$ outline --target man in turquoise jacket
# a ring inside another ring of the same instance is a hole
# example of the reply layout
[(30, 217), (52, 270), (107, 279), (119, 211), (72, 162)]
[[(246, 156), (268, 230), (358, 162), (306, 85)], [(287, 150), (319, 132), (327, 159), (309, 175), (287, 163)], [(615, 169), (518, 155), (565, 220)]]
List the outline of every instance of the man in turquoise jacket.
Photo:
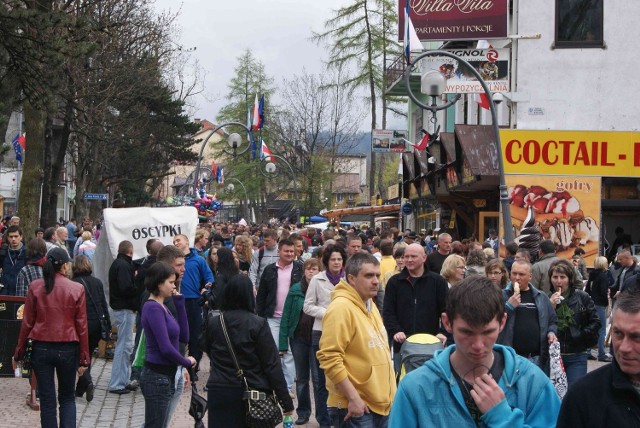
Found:
[(442, 316), (443, 325), (453, 336), (456, 344), (436, 353), (434, 357), (422, 366), (406, 375), (400, 383), (391, 412), (389, 428), (431, 427), (446, 426), (459, 428), (466, 427), (555, 427), (561, 401), (548, 377), (536, 366), (510, 348), (494, 344), (506, 321), (505, 305), (500, 292), (483, 276), (470, 276), (449, 291), (446, 311)]

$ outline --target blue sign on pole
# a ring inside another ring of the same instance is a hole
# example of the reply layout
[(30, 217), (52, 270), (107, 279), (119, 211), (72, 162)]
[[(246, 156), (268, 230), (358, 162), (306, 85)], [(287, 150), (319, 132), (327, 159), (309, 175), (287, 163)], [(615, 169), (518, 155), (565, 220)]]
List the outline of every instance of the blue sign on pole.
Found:
[(406, 215), (412, 214), (413, 210), (413, 205), (410, 203), (408, 202), (402, 205), (402, 213)]
[(96, 193), (86, 193), (83, 195), (83, 199), (88, 200), (108, 200), (108, 194)]

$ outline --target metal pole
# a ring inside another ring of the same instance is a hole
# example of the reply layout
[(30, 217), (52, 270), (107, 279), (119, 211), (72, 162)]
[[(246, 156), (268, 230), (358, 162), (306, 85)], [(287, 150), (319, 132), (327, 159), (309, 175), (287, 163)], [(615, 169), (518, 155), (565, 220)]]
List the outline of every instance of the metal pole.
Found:
[[(212, 130), (210, 134), (206, 137), (202, 143), (200, 148), (195, 171), (193, 184), (194, 186), (194, 196), (198, 199), (197, 182), (198, 184), (199, 172), (203, 153), (207, 143), (211, 137), (219, 130), (225, 127), (230, 126), (238, 126), (244, 128), (253, 140), (252, 131), (244, 124), (237, 122), (229, 122), (218, 126)], [(240, 155), (244, 154), (250, 147), (250, 143), (246, 149), (239, 153), (236, 153), (236, 148), (234, 148), (233, 156)], [(230, 154), (224, 149), (222, 150), (227, 154)]]
[(295, 212), (296, 216), (296, 220), (299, 220), (300, 214), (299, 201), (297, 188), (296, 177), (295, 173), (289, 162), (284, 158), (281, 156), (273, 154), (269, 155), (281, 161), (286, 164), (289, 169), (290, 172), (293, 180), (294, 191), (294, 195), (296, 207)]
[(243, 189), (245, 197), (245, 202), (243, 210), (245, 220), (252, 221), (249, 217), (249, 209), (248, 211), (249, 205), (249, 200), (247, 191), (245, 185), (239, 180), (235, 178), (227, 178), (228, 181), (233, 181), (238, 183)]
[(444, 56), (452, 58), (465, 65), (470, 72), (476, 77), (488, 99), (496, 141), (500, 185), (499, 183), (500, 205), (502, 210), (505, 244), (513, 241), (513, 228), (510, 213), (508, 192), (505, 179), (504, 167), (501, 144), (500, 133), (496, 107), (491, 93), (485, 81), (476, 69), (469, 63), (457, 55), (447, 51), (439, 50), (431, 50), (423, 53), (416, 57), (414, 61), (408, 66), (405, 72), (405, 81), (409, 97), (419, 106), (432, 112), (446, 108), (455, 103), (460, 97), (460, 93), (451, 101), (444, 105), (436, 107), (430, 106), (423, 103), (413, 94), (410, 84), (410, 79), (412, 68), (416, 64), (423, 58), (429, 56)]

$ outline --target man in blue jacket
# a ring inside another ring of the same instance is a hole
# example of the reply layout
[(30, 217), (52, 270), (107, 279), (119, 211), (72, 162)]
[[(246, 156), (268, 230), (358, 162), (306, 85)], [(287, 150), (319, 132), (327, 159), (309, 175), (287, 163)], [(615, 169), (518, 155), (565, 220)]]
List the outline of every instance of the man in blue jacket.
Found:
[(531, 362), (515, 353), (513, 349), (496, 344), (496, 340), (506, 321), (505, 304), (500, 292), (483, 276), (470, 276), (449, 291), (446, 311), (442, 316), (443, 325), (454, 337), (455, 345), (436, 352), (433, 358), (422, 366), (406, 375), (400, 383), (391, 411), (389, 428), (426, 427), (473, 427), (477, 426), (496, 427), (526, 426), (531, 427), (555, 427), (561, 401), (548, 377)]
[[(204, 258), (198, 255), (195, 248), (190, 248), (188, 236), (183, 235), (175, 235), (173, 242), (174, 246), (181, 250), (185, 256), (185, 272), (180, 284), (180, 291), (185, 298), (185, 305), (189, 327), (189, 355), (194, 357), (197, 361), (195, 372), (199, 371), (199, 363), (203, 353), (200, 348), (199, 343), (203, 320), (202, 309), (200, 305), (200, 298), (202, 290), (206, 288), (209, 289), (214, 281), (214, 276)], [(198, 381), (197, 373), (193, 373), (192, 380)]]

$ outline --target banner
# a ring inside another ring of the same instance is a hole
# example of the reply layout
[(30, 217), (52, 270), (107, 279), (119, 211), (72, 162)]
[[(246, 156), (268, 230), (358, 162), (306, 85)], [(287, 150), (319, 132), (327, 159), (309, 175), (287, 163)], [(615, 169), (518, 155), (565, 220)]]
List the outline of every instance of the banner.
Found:
[[(446, 51), (454, 54), (471, 64), (484, 80), (491, 92), (510, 92), (509, 79), (509, 49), (489, 49), (447, 49)], [(460, 65), (457, 59), (440, 56), (427, 56), (420, 61), (421, 72), (424, 73), (429, 70), (439, 71), (447, 80), (444, 93), (484, 93), (482, 86), (466, 65)]]
[[(576, 248), (582, 248), (586, 253), (584, 257), (587, 266), (593, 266), (593, 261), (598, 254), (601, 222), (601, 179), (595, 177), (573, 176), (552, 176), (508, 175), (504, 178), (508, 187), (510, 203), (510, 210), (516, 243), (537, 242), (524, 236), (536, 228), (541, 234), (540, 239), (550, 239), (555, 243), (558, 257), (571, 259)], [(524, 224), (530, 207), (533, 211), (534, 217), (529, 225)]]
[(189, 242), (193, 244), (196, 228), (199, 222), (196, 208), (188, 206), (177, 207), (155, 208), (146, 207), (126, 208), (108, 208), (103, 210), (104, 221), (94, 260), (94, 275), (103, 281), (106, 291), (108, 287), (108, 271), (111, 264), (116, 257), (119, 243), (124, 240), (132, 242), (134, 249), (133, 260), (147, 256), (146, 245), (147, 241), (152, 238), (158, 239), (166, 245), (172, 244), (175, 236), (181, 234), (185, 235), (189, 238)]
[(546, 174), (608, 177), (637, 177), (640, 165), (640, 132), (592, 131), (502, 130), (500, 132), (505, 174)]
[(405, 23), (404, 12), (407, 1), (409, 1), (409, 14), (420, 40), (469, 40), (507, 38), (508, 32), (508, 0), (399, 0), (398, 5), (398, 26), (399, 40), (404, 41)]
[(372, 152), (397, 152), (401, 153), (405, 151), (406, 142), (404, 141), (408, 139), (408, 131), (404, 130), (377, 130), (373, 130), (372, 135)]

